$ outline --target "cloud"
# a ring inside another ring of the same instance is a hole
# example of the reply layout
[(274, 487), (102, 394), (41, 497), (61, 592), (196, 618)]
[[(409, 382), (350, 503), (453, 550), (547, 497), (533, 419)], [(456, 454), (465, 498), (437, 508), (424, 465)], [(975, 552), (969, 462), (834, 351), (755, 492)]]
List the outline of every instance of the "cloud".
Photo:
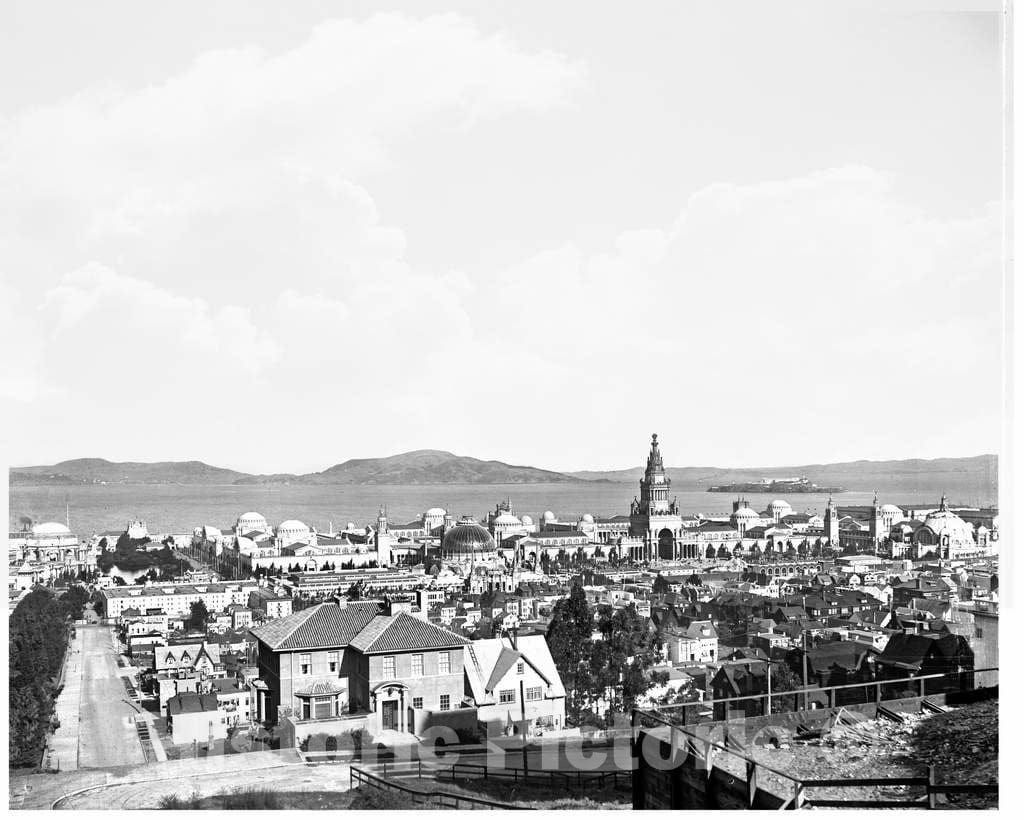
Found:
[(228, 375), (239, 369), (253, 376), (280, 359), (281, 349), (269, 334), (253, 323), (250, 308), (227, 304), (213, 310), (203, 299), (179, 296), (150, 283), (120, 274), (95, 262), (67, 274), (46, 295), (41, 309), (52, 323), (51, 340), (65, 355), (91, 336), (103, 335), (106, 354), (113, 354), (108, 360), (120, 361), (129, 372), (159, 372), (159, 363), (169, 359), (178, 359), (183, 354), (196, 354)]
[(486, 34), (464, 19), (449, 14), (421, 19), (382, 13), (364, 21), (336, 20), (317, 25), (303, 43), (275, 54), (254, 46), (203, 53), (183, 72), (145, 88), (91, 88), (56, 103), (29, 108), (0, 125), (0, 212), (15, 234), (17, 254), (36, 272), (75, 268), (84, 258), (141, 272), (148, 279), (173, 286), (196, 285), (213, 269), (219, 282), (246, 285), (268, 299), (267, 280), (362, 274), (378, 263), (400, 257), (405, 247), (401, 231), (381, 225), (373, 201), (359, 180), (370, 174), (395, 170), (394, 147), (428, 130), (461, 129), (524, 111), (543, 111), (568, 104), (586, 83), (585, 65), (551, 52), (528, 52), (502, 34)]

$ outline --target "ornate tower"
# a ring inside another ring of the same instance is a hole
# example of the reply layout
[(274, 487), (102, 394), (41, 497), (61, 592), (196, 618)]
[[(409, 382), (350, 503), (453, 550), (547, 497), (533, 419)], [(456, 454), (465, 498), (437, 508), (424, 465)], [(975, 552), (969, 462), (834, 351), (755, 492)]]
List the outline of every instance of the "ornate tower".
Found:
[(644, 476), (640, 483), (640, 503), (641, 511), (647, 514), (666, 514), (670, 512), (669, 492), (671, 483), (664, 470), (662, 457), (657, 440), (657, 434), (653, 434), (650, 451)]
[(644, 476), (640, 482), (640, 497), (634, 501), (631, 507), (630, 534), (635, 537), (642, 537), (644, 541), (643, 560), (658, 558), (675, 559), (698, 556), (681, 555), (679, 541), (682, 529), (682, 521), (675, 502), (669, 500), (670, 480), (666, 475), (657, 439), (657, 434), (653, 434)]

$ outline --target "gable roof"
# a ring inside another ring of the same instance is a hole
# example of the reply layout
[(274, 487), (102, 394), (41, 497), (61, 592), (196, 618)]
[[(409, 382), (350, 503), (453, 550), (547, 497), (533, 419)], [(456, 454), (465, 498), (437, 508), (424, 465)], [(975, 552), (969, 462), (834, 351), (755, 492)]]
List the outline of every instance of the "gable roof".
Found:
[(445, 628), (414, 617), (403, 611), (393, 616), (377, 615), (348, 643), (355, 649), (366, 654), (424, 649), (437, 649), (461, 647), (467, 643), (466, 639)]
[(487, 705), (495, 702), (495, 689), (514, 664), (521, 660), (533, 669), (547, 685), (544, 698), (555, 698), (564, 697), (566, 693), (546, 640), (543, 635), (519, 635), (516, 648), (511, 647), (505, 638), (491, 638), (475, 640), (466, 647), (465, 675), (476, 705)]
[(347, 646), (379, 614), (380, 608), (378, 602), (352, 602), (343, 607), (333, 603), (320, 604), (269, 622), (250, 631), (255, 637), (274, 651)]

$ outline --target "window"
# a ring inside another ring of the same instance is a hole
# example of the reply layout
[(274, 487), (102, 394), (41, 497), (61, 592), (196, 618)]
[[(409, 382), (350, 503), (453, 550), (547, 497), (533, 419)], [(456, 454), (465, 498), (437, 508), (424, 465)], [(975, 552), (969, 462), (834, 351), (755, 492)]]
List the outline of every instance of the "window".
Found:
[(329, 671), (334, 672), (338, 671), (339, 657), (339, 651), (332, 651), (328, 653), (328, 661)]
[(542, 700), (542, 688), (538, 686), (539, 687), (528, 687), (525, 691), (527, 701)]
[(450, 695), (446, 694), (440, 696), (440, 711), (446, 711), (450, 709)]
[(517, 663), (516, 671), (517, 675), (524, 675), (524, 662), (521, 661)]
[(447, 652), (441, 652), (438, 656), (438, 674), (450, 674), (451, 670), (450, 665), (450, 654)]
[(423, 676), (423, 654), (412, 654), (412, 677), (418, 677)]
[(413, 697), (412, 704), (414, 709), (423, 709), (423, 697)]
[(301, 674), (306, 675), (311, 673), (311, 654), (300, 654), (300, 670)]
[(383, 658), (383, 676), (386, 678), (394, 678), (396, 675), (396, 660), (394, 656), (387, 656)]
[(503, 704), (510, 703), (515, 703), (515, 689), (508, 689), (506, 690), (500, 690), (499, 695), (499, 702)]

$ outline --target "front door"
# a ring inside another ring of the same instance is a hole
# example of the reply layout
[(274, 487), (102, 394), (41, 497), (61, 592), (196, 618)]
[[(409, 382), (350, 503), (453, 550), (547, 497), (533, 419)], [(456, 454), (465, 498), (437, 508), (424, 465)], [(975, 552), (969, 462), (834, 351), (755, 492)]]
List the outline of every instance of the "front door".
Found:
[(397, 702), (394, 700), (383, 701), (382, 712), (382, 728), (386, 730), (397, 730)]

